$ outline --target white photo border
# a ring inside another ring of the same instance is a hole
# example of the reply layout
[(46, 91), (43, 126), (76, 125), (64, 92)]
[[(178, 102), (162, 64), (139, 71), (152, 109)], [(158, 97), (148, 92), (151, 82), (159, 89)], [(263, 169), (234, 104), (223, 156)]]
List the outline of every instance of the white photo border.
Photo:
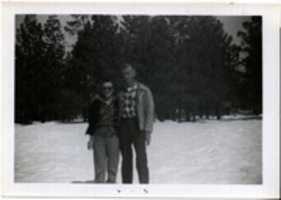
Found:
[[(91, 3), (15, 3), (7, 2), (2, 4), (2, 72), (1, 76), (2, 86), (2, 113), (1, 126), (3, 154), (3, 178), (2, 183), (3, 191), (3, 195), (9, 197), (83, 197), (202, 197), (261, 198), (272, 198), (277, 197), (279, 190), (279, 148), (280, 144), (279, 127), (280, 116), (279, 115), (280, 107), (279, 103), (280, 91), (280, 86), (279, 82), (280, 76), (280, 53), (279, 49), (280, 39), (280, 11), (279, 7), (259, 5), (245, 5), (197, 4), (141, 4)], [(262, 156), (263, 182), (261, 185), (223, 185), (219, 184), (215, 185), (169, 184), (160, 184), (142, 185), (138, 184), (128, 185), (117, 184), (113, 185), (78, 184), (44, 183), (14, 183), (14, 176), (14, 93), (15, 67), (14, 63), (15, 41), (15, 15), (18, 14), (83, 14), (129, 14), (170, 15), (216, 15), (230, 16), (243, 15), (247, 16), (254, 15), (262, 15), (263, 35), (263, 107), (262, 144), (263, 152)]]

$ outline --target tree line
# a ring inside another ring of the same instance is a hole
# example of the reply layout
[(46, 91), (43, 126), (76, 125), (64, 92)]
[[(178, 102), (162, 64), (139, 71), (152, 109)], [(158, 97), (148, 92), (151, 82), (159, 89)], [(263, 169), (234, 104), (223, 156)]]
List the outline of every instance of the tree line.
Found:
[[(241, 40), (240, 46), (233, 42), (233, 37), (226, 33), (220, 20), (213, 16), (136, 16), (128, 15), (120, 16), (98, 15), (72, 15), (64, 28), (57, 15), (50, 15), (45, 23), (39, 22), (36, 15), (25, 15), (23, 21), (17, 28), (16, 32), (15, 71), (15, 121), (22, 123), (29, 123), (35, 120), (43, 121), (56, 120), (69, 121), (80, 116), (87, 119), (87, 108), (92, 98), (98, 90), (99, 81), (104, 78), (109, 78), (113, 80), (118, 91), (122, 84), (120, 77), (120, 66), (126, 63), (133, 63), (138, 73), (138, 79), (150, 87), (154, 95), (157, 118), (161, 120), (170, 119), (196, 120), (196, 116), (208, 118), (215, 115), (219, 120), (223, 114), (235, 113), (239, 110), (245, 110), (258, 115), (262, 112), (262, 48), (261, 17), (253, 16), (250, 20), (243, 23), (243, 29), (236, 34)], [(78, 38), (70, 52), (66, 49), (67, 44), (64, 32)]]

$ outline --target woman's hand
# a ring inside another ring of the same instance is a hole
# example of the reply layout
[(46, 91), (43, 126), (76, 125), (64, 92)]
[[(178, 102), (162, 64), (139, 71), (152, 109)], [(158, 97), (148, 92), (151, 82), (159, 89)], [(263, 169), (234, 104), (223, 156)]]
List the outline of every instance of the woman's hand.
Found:
[(146, 145), (150, 145), (151, 141), (151, 133), (150, 132), (146, 132), (145, 130), (145, 137)]
[(93, 136), (90, 136), (89, 140), (87, 144), (87, 146), (88, 150), (94, 149), (93, 148), (93, 143), (94, 141)]

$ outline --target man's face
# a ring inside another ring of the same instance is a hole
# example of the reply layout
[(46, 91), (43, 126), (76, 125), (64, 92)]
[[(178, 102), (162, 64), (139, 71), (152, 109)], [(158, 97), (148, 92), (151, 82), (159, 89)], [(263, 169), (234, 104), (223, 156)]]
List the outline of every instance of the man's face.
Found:
[(132, 66), (129, 65), (122, 70), (122, 75), (127, 85), (132, 85), (135, 81), (135, 71), (132, 67)]
[(102, 93), (104, 96), (104, 97), (108, 98), (112, 96), (113, 90), (113, 84), (110, 82), (104, 82), (102, 85)]

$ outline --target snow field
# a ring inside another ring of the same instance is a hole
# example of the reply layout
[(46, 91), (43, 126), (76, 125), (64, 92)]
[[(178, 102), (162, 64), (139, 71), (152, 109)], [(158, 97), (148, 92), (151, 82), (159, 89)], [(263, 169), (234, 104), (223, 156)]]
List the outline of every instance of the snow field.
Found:
[[(150, 146), (147, 149), (151, 183), (156, 184), (262, 184), (262, 140), (261, 132), (262, 120), (224, 120), (220, 121), (212, 120), (207, 120), (194, 123), (179, 123), (170, 121), (160, 122), (156, 122)], [(49, 182), (72, 183), (86, 183), (92, 180), (94, 176), (92, 151), (87, 150), (88, 136), (84, 135), (87, 127), (87, 123), (78, 123), (66, 124), (55, 122), (42, 123), (35, 123), (29, 126), (15, 125), (15, 182)], [(120, 172), (121, 162), (120, 161), (117, 181), (121, 183)], [(138, 177), (134, 169), (134, 182), (137, 183)]]

